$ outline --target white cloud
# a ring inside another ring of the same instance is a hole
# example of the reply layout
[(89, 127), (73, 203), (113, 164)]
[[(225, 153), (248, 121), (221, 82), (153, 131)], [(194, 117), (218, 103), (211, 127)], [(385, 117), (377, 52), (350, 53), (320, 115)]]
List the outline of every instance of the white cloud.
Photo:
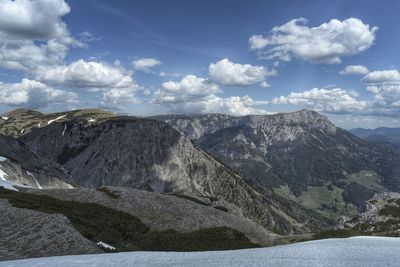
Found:
[(364, 76), (363, 81), (367, 82), (367, 91), (374, 95), (373, 101), (372, 101), (375, 113), (380, 115), (391, 116), (400, 116), (400, 72), (393, 69), (391, 70), (374, 71)]
[(90, 61), (88, 62), (81, 59), (68, 65), (54, 67), (50, 69), (40, 69), (37, 73), (37, 78), (48, 83), (80, 89), (84, 89), (92, 91), (102, 91), (103, 97), (102, 95), (101, 103), (105, 105), (110, 104), (114, 105), (140, 102), (136, 95), (137, 92), (142, 90), (143, 88), (137, 84), (130, 74), (125, 71), (122, 67), (111, 65), (104, 63)]
[(74, 93), (61, 90), (54, 89), (40, 82), (32, 80), (27, 79), (23, 79), (20, 83), (9, 84), (5, 83), (0, 83), (0, 104), (13, 105), (17, 106), (22, 105), (27, 106), (33, 108), (38, 108), (47, 106), (50, 104), (54, 104), (59, 103), (63, 104), (70, 103), (70, 104), (77, 103), (77, 95)]
[(340, 74), (343, 75), (364, 75), (368, 73), (369, 73), (369, 71), (367, 67), (360, 65), (348, 65), (344, 70), (340, 71)]
[(378, 29), (377, 27), (371, 27), (356, 18), (350, 18), (342, 21), (333, 19), (316, 27), (309, 27), (307, 19), (302, 18), (294, 19), (283, 25), (274, 27), (270, 33), (266, 36), (258, 35), (251, 36), (249, 40), (250, 49), (257, 51), (260, 58), (273, 59), (279, 59), (285, 61), (289, 61), (294, 58), (319, 63), (335, 64), (341, 62), (341, 57), (357, 54), (367, 49), (372, 46), (375, 39), (375, 35)]
[(151, 73), (153, 68), (161, 64), (161, 61), (157, 60), (159, 59), (151, 58), (142, 58), (140, 59), (134, 60), (132, 63), (135, 70), (142, 71), (146, 73)]
[(79, 34), (80, 40), (81, 42), (86, 43), (98, 41), (102, 39), (101, 37), (97, 37), (92, 34), (92, 33), (88, 31), (85, 31)]
[(133, 79), (130, 73), (121, 66), (115, 66), (101, 62), (78, 60), (66, 65), (64, 60), (72, 46), (85, 47), (88, 42), (96, 41), (101, 39), (86, 31), (79, 35), (79, 40), (72, 37), (62, 17), (70, 12), (70, 6), (63, 0), (0, 0), (0, 67), (23, 71), (37, 81), (28, 80), (24, 79), (21, 84), (9, 85), (11, 89), (2, 88), (2, 103), (13, 105), (44, 106), (46, 101), (52, 103), (67, 96), (72, 98), (66, 99), (64, 103), (69, 103), (77, 94), (55, 89), (43, 83), (61, 87), (78, 88), (93, 91), (98, 91), (102, 93), (101, 103), (114, 104), (132, 103), (137, 102), (136, 92), (142, 89)]
[(62, 0), (37, 0), (33, 1), (27, 0), (2, 0), (0, 3), (0, 67), (12, 69), (24, 70), (29, 72), (41, 66), (51, 66), (61, 63), (69, 49), (70, 46), (84, 46), (84, 44), (71, 37), (66, 25), (60, 18), (70, 12), (70, 7)]
[(318, 111), (323, 112), (340, 114), (345, 113), (350, 113), (365, 110), (369, 105), (369, 103), (365, 101), (360, 101), (355, 98), (359, 95), (353, 91), (347, 91), (341, 88), (323, 89), (325, 88), (314, 88), (310, 90), (302, 92), (292, 92), (286, 96), (282, 96), (275, 98), (270, 102), (273, 104), (292, 104), (298, 106), (312, 109)]
[(268, 76), (276, 75), (276, 71), (269, 71), (262, 66), (255, 66), (248, 64), (241, 64), (232, 62), (225, 58), (215, 63), (211, 63), (208, 68), (209, 72), (210, 79), (214, 82), (219, 83), (224, 85), (239, 86), (246, 86), (251, 85), (257, 83), (263, 83)]
[(270, 84), (269, 84), (265, 81), (264, 81), (260, 83), (260, 86), (264, 88), (267, 88), (271, 86)]
[(187, 75), (178, 82), (170, 81), (162, 83), (162, 90), (158, 90), (155, 95), (159, 103), (178, 103), (188, 101), (195, 101), (199, 99), (207, 97), (214, 94), (218, 92), (219, 88), (216, 84), (208, 82), (206, 79), (197, 77), (193, 75)]
[(66, 25), (60, 18), (70, 12), (70, 6), (62, 0), (37, 0), (33, 1), (29, 0), (2, 0), (0, 3), (0, 39), (19, 40), (46, 40), (60, 37), (60, 36), (64, 37), (69, 35)]
[(385, 83), (400, 82), (400, 72), (396, 70), (392, 69), (394, 70), (373, 71), (364, 76), (363, 80), (368, 83)]
[(102, 98), (100, 102), (103, 105), (111, 106), (112, 105), (116, 106), (122, 104), (132, 104), (141, 102), (139, 98), (137, 96), (137, 92), (142, 89), (139, 85), (135, 84), (130, 87), (114, 88), (109, 89), (104, 91), (103, 94)]
[(37, 79), (47, 82), (79, 88), (92, 88), (97, 89), (117, 87), (119, 88), (130, 87), (134, 82), (131, 76), (128, 74), (121, 68), (104, 63), (89, 61), (89, 62), (82, 60), (75, 61), (68, 65), (57, 66), (49, 69), (46, 68), (38, 70), (36, 74)]
[(162, 84), (162, 88), (158, 90), (154, 93), (153, 100), (155, 104), (167, 107), (170, 112), (183, 113), (216, 113), (214, 112), (226, 113), (235, 115), (258, 114), (264, 114), (268, 112), (254, 107), (262, 103), (253, 100), (247, 96), (242, 97), (236, 96), (225, 98), (220, 97), (216, 95), (219, 91), (219, 86), (203, 78), (200, 78), (193, 75), (187, 75), (180, 82), (169, 81)]

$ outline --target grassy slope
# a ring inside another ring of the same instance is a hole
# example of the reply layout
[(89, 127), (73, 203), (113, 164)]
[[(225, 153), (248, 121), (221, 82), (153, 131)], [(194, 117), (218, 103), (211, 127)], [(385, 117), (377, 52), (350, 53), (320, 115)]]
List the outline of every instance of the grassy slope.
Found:
[[(279, 194), (279, 195), (297, 202), (308, 208), (314, 209), (331, 218), (334, 218), (341, 215), (354, 216), (357, 214), (357, 207), (351, 203), (345, 203), (347, 202), (343, 197), (343, 193), (345, 190), (334, 185), (318, 186), (310, 186), (297, 197), (291, 193), (287, 185), (278, 188), (274, 188), (275, 193)], [(380, 178), (376, 173), (368, 171), (361, 171), (361, 172), (353, 174), (347, 176), (348, 185), (352, 183), (360, 186), (373, 193), (380, 193), (385, 191), (385, 189), (381, 184)], [(358, 200), (358, 202), (363, 202), (363, 200)], [(351, 192), (346, 195), (352, 195)]]

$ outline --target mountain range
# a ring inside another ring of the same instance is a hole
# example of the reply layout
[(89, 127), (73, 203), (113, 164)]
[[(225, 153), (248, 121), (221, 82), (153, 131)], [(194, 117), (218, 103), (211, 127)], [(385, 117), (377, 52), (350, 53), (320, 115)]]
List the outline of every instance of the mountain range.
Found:
[[(47, 248), (41, 255), (59, 255), (63, 249), (65, 254), (77, 254), (75, 247), (81, 248), (82, 253), (93, 253), (106, 247), (97, 245), (106, 242), (119, 251), (148, 249), (183, 250), (178, 244), (190, 244), (190, 238), (208, 236), (192, 250), (208, 247), (209, 236), (230, 242), (216, 245), (214, 249), (224, 249), (271, 245), (282, 240), (282, 236), (319, 232), (340, 226), (342, 219), (357, 216), (366, 206), (366, 201), (378, 193), (400, 190), (400, 153), (385, 144), (364, 140), (332, 124), (326, 117), (309, 110), (269, 115), (253, 115), (238, 117), (221, 114), (189, 115), (165, 115), (145, 118), (121, 115), (99, 109), (79, 110), (46, 114), (34, 110), (18, 109), (0, 116), (0, 186), (6, 187), (0, 193), (0, 207), (9, 218), (36, 217), (37, 221), (17, 230), (22, 241), (29, 231), (29, 240), (39, 240), (29, 253), (23, 254), (22, 249), (10, 240), (0, 250), (0, 258), (11, 254), (15, 258), (32, 256), (41, 246)], [(61, 239), (39, 238), (33, 230), (42, 225), (52, 229), (54, 221), (43, 213), (61, 217), (57, 219), (63, 233), (70, 233), (73, 238), (67, 246)], [(116, 234), (112, 236), (105, 234), (107, 222), (103, 226), (93, 225), (92, 210), (97, 211), (109, 218), (121, 220), (117, 225), (124, 225), (126, 220), (135, 222), (136, 228), (130, 232), (114, 224), (110, 226)], [(11, 220), (5, 220), (0, 228), (0, 236), (6, 236), (15, 230)]]
[(154, 118), (168, 123), (183, 134), (190, 137), (196, 145), (258, 184), (268, 188), (272, 188), (278, 194), (331, 217), (355, 215), (363, 206), (365, 201), (369, 199), (375, 193), (385, 191), (398, 191), (400, 183), (399, 153), (386, 146), (362, 140), (351, 133), (335, 126), (325, 117), (315, 112), (308, 110), (301, 110), (297, 112), (271, 115), (253, 115), (241, 117), (233, 117), (219, 114), (170, 116), (158, 116)]
[(378, 142), (386, 144), (394, 148), (399, 150), (400, 148), (400, 128), (399, 128), (378, 127), (380, 128), (373, 129), (355, 128), (350, 130), (353, 134), (361, 138), (366, 140)]

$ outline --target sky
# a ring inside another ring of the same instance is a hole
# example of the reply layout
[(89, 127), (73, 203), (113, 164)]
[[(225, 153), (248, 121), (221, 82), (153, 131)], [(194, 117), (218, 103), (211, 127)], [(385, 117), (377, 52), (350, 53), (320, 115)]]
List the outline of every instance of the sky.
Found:
[(170, 0), (116, 1), (94, 0), (0, 0), (0, 114), (16, 108), (28, 108), (49, 112), (87, 108), (102, 108), (138, 116), (177, 113), (224, 113), (238, 116), (252, 114), (270, 114), (307, 108), (325, 115), (341, 128), (353, 128), (400, 127), (400, 15), (400, 1), (339, 1), (262, 1), (204, 0), (200, 1)]

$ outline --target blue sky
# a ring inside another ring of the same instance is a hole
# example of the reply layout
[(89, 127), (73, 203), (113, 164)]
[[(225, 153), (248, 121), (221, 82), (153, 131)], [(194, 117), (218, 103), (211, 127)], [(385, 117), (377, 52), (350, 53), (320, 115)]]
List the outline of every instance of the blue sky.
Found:
[(43, 0), (0, 0), (0, 113), (19, 107), (33, 108), (48, 112), (79, 108), (98, 107), (135, 115), (149, 115), (171, 113), (195, 113), (218, 112), (236, 115), (267, 114), (308, 108), (323, 113), (343, 128), (390, 126), (400, 126), (400, 56), (399, 52), (400, 1), (176, 1), (162, 0), (138, 1)]

